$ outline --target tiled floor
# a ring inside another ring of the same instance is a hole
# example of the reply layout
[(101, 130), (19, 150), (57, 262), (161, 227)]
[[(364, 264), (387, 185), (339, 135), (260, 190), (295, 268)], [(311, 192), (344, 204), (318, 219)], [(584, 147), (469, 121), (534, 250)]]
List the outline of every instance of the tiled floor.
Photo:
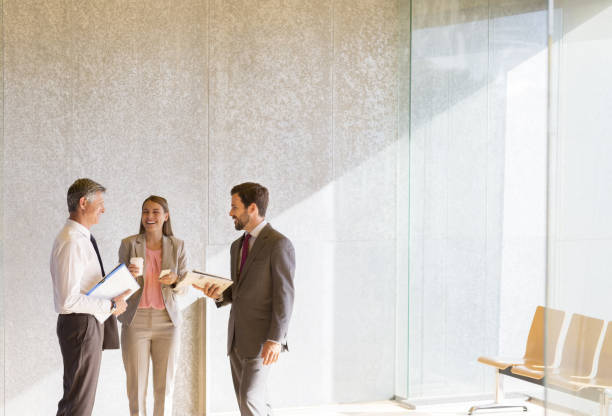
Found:
[[(421, 406), (414, 410), (410, 410), (393, 401), (383, 401), (379, 402), (331, 405), (325, 406), (285, 409), (275, 409), (274, 416), (386, 416), (395, 415), (418, 416), (467, 416), (467, 409), (476, 403), (463, 403), (441, 404)], [(528, 413), (524, 413), (520, 411), (506, 411), (480, 412), (475, 415), (480, 416), (489, 415), (504, 416), (519, 416), (523, 415), (534, 416), (544, 416), (543, 408), (533, 403), (525, 403), (528, 408)], [(211, 416), (237, 416), (237, 413), (216, 413)], [(549, 412), (549, 416), (558, 416), (553, 414)]]

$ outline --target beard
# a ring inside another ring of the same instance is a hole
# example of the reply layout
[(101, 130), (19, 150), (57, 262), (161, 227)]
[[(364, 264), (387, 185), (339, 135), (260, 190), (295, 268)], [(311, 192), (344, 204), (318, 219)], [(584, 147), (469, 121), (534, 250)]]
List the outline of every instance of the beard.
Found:
[(244, 229), (244, 227), (248, 224), (249, 220), (248, 214), (245, 214), (240, 217), (233, 217), (235, 221), (235, 229), (239, 231)]

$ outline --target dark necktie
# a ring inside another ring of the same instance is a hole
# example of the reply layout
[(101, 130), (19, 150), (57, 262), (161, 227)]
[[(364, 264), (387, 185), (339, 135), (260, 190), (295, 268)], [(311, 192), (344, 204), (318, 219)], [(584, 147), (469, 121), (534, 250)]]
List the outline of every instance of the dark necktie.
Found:
[(90, 234), (90, 239), (96, 253), (99, 263), (101, 271), (103, 278), (105, 275), (105, 274), (101, 258), (96, 241), (93, 235), (94, 234)]
[[(103, 330), (103, 339), (102, 348), (103, 350), (110, 349), (119, 349), (120, 346), (117, 321), (116, 317), (111, 315), (104, 323)], [(90, 240), (93, 246), (97, 256), (102, 274), (103, 278), (105, 274), (101, 258), (96, 241), (93, 235), (90, 233)]]
[(248, 233), (246, 233), (244, 238), (243, 239), (242, 250), (241, 261), (239, 270), (238, 275), (240, 276), (242, 269), (247, 257), (249, 249), (249, 242), (251, 235)]

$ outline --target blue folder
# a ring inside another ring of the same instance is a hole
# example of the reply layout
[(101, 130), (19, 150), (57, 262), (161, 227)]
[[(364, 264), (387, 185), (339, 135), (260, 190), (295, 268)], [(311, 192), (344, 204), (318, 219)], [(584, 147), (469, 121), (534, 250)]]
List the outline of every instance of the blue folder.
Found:
[[(93, 287), (85, 295), (90, 295), (96, 291), (96, 289), (100, 288), (103, 284), (111, 279), (121, 271), (129, 274), (126, 265), (122, 263), (117, 266)], [(136, 290), (140, 287), (134, 278), (134, 281), (129, 283), (131, 287), (125, 287), (132, 289), (132, 293), (130, 295)]]

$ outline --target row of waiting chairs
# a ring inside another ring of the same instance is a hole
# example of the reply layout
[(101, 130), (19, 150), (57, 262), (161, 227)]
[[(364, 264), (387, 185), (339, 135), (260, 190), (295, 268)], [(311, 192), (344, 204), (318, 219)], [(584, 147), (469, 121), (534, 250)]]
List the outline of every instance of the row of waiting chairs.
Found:
[[(467, 413), (471, 415), (474, 411), (498, 408), (522, 408), (523, 412), (528, 409), (523, 405), (503, 405), (502, 373), (542, 384), (546, 375), (546, 384), (565, 390), (576, 392), (586, 389), (597, 389), (600, 394), (601, 402), (600, 410), (602, 415), (607, 415), (609, 401), (605, 390), (612, 389), (612, 321), (608, 323), (604, 334), (604, 321), (579, 314), (572, 315), (564, 342), (559, 363), (555, 365), (558, 360), (555, 353), (560, 339), (566, 312), (537, 306), (529, 333), (524, 356), (520, 359), (511, 359), (496, 357), (478, 357), (479, 362), (496, 368), (496, 399), (493, 405), (473, 406)], [(595, 376), (591, 377), (599, 343), (602, 336), (604, 336), (601, 348)], [(547, 335), (545, 343), (545, 321), (547, 328)]]

